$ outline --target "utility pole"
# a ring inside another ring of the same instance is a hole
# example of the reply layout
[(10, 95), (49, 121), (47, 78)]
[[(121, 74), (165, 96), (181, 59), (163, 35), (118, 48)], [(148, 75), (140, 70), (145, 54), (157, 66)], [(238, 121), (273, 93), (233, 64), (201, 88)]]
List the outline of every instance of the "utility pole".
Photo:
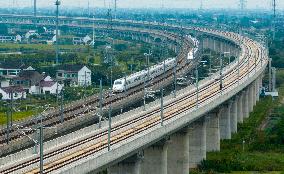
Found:
[(143, 109), (145, 112), (146, 108), (146, 87), (145, 76), (143, 82), (144, 80), (144, 94), (143, 101), (144, 99), (143, 104)]
[(114, 0), (114, 11), (115, 15), (114, 13), (114, 19), (117, 19), (117, 0)]
[(12, 89), (11, 94), (11, 98), (10, 103), (11, 101), (10, 106), (10, 127), (12, 127), (13, 123), (13, 106), (14, 108), (13, 104), (14, 105), (13, 101), (14, 103), (13, 96), (14, 93)]
[(195, 76), (196, 80), (196, 107), (198, 110), (199, 104), (199, 76), (198, 69), (198, 65), (196, 65), (196, 78)]
[(163, 89), (164, 91), (163, 86), (160, 90), (161, 96), (161, 116), (160, 114), (161, 118), (161, 126), (165, 125), (164, 124), (164, 110), (163, 97)]
[(242, 16), (244, 13), (244, 11), (246, 7), (246, 2), (248, 1), (244, 0), (239, 0), (239, 3), (241, 4), (239, 4)]
[(203, 9), (203, 0), (200, 0), (200, 11), (204, 10)]
[(44, 152), (43, 143), (44, 139), (43, 135), (44, 137), (43, 130), (43, 124), (41, 121), (41, 125), (39, 129), (40, 131), (40, 173), (43, 174), (44, 168), (43, 169), (44, 163), (44, 154), (43, 150)]
[[(93, 37), (92, 35), (93, 39), (93, 44), (92, 42), (93, 46), (93, 50), (95, 50), (95, 17), (93, 14)], [(95, 57), (95, 54), (94, 55)]]
[(177, 57), (175, 57), (175, 61), (174, 72), (174, 98), (176, 98), (177, 84), (177, 75), (176, 77), (177, 71)]
[(239, 51), (237, 56), (238, 66), (238, 72), (237, 70), (238, 76), (238, 86), (240, 82), (240, 52), (242, 51)]
[(10, 136), (9, 137), (10, 129), (10, 125), (9, 121), (10, 119), (9, 115), (10, 115), (7, 109), (6, 113), (7, 119), (7, 138), (6, 136), (7, 140), (7, 144), (9, 144), (9, 140)]
[(37, 2), (36, 1), (38, 0), (34, 0), (34, 17), (37, 17)]
[(221, 96), (223, 92), (223, 71), (222, 73), (223, 69), (223, 61), (221, 53), (220, 54), (220, 86)]
[(55, 4), (56, 6), (56, 65), (60, 64), (59, 63), (59, 48), (58, 43), (59, 39), (57, 38), (59, 38), (58, 34), (59, 35), (58, 29), (59, 21), (59, 7), (61, 3), (59, 0), (56, 0)]
[(110, 141), (111, 135), (111, 111), (112, 113), (111, 109), (112, 111), (112, 107), (110, 103), (109, 110), (109, 115), (108, 119), (109, 123), (108, 132), (108, 151), (110, 151), (111, 147), (111, 141), (110, 143), (111, 139)]
[(150, 69), (149, 64), (149, 58), (152, 54), (151, 50), (150, 49), (148, 53), (144, 53), (146, 63), (147, 69), (147, 83), (150, 79), (148, 78), (150, 78), (149, 69), (150, 71), (149, 67)]
[(269, 73), (269, 82), (268, 89), (270, 93), (272, 90), (272, 69), (271, 62), (272, 64), (272, 60), (270, 57), (269, 62), (269, 68), (268, 66), (269, 70), (268, 69)]
[(272, 92), (275, 92), (276, 90), (276, 68), (274, 67), (272, 67)]
[(64, 121), (64, 89), (62, 86), (61, 93), (61, 110), (60, 108), (61, 116), (61, 123), (65, 122)]
[(276, 0), (272, 0), (273, 12), (273, 40), (275, 40), (276, 25)]
[(59, 94), (58, 96), (59, 92), (58, 90), (59, 84), (57, 83), (59, 83), (57, 79), (56, 82), (56, 87), (57, 85), (56, 90), (56, 103), (58, 107), (59, 101)]
[(247, 60), (248, 58), (247, 63), (247, 70), (248, 74), (247, 74), (249, 79), (250, 75), (250, 57), (248, 55)]
[(103, 114), (102, 107), (103, 101), (102, 86), (102, 79), (100, 79), (100, 91), (99, 98), (100, 96), (99, 107), (99, 128), (101, 128), (101, 122)]
[(88, 19), (90, 16), (90, 1), (88, 0)]

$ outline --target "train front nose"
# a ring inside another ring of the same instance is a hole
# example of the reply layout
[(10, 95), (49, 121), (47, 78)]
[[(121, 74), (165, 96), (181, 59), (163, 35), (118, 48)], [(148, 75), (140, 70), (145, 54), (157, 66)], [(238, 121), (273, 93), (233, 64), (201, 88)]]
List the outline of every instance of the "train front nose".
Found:
[(122, 90), (121, 86), (115, 85), (113, 87), (113, 91), (117, 92), (121, 92), (123, 89)]

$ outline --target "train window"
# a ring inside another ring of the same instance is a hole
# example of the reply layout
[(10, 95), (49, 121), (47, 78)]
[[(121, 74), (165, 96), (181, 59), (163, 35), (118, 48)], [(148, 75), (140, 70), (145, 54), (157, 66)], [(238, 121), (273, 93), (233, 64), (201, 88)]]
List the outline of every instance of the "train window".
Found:
[(121, 85), (123, 83), (121, 81), (117, 81), (116, 80), (115, 85)]

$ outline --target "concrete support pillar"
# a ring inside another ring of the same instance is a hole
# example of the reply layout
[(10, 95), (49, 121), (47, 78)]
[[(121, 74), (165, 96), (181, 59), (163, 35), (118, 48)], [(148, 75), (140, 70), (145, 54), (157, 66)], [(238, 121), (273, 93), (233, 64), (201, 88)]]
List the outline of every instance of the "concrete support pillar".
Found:
[(243, 103), (242, 101), (243, 107), (243, 118), (248, 118), (249, 116), (249, 101), (248, 103), (249, 97), (249, 88), (243, 91)]
[(207, 152), (216, 151), (220, 151), (220, 126), (219, 124), (220, 110), (215, 110), (208, 114), (208, 119), (206, 123), (206, 150)]
[(223, 139), (231, 139), (231, 130), (230, 121), (231, 123), (230, 118), (230, 114), (232, 103), (230, 100), (229, 103), (224, 105), (223, 105), (220, 117), (220, 138)]
[(239, 98), (238, 99), (238, 104), (237, 109), (238, 107), (238, 118), (237, 116), (238, 123), (243, 123), (243, 103), (242, 105), (243, 99), (243, 94), (240, 94)]
[(191, 124), (189, 128), (189, 168), (196, 168), (199, 163), (204, 159), (206, 159), (206, 124), (204, 118), (201, 119)]
[(256, 90), (257, 88), (256, 97), (256, 98), (257, 103), (260, 99), (260, 87), (261, 81), (260, 83), (261, 79), (261, 76), (257, 78), (257, 86)]
[(253, 85), (251, 85), (247, 88), (249, 88), (249, 101), (248, 99), (249, 107), (249, 112), (252, 112), (253, 111), (254, 101), (253, 103), (254, 94)]
[(167, 172), (170, 174), (176, 173), (179, 174), (188, 174), (189, 172), (189, 132), (187, 128), (179, 132), (172, 135), (171, 135), (170, 139), (170, 143), (168, 145), (168, 152), (167, 157), (168, 155), (167, 168)]
[(163, 142), (161, 141), (152, 146), (151, 146), (144, 150), (144, 157), (141, 164), (141, 174), (148, 174), (160, 173), (167, 174), (167, 156), (168, 144), (167, 142)]
[(109, 173), (107, 174), (141, 174), (141, 158), (136, 155), (133, 156), (119, 163), (108, 168), (107, 172)]
[(256, 96), (257, 90), (256, 89), (257, 83), (255, 80), (253, 83), (253, 103), (255, 107), (256, 103)]
[(239, 96), (236, 96), (235, 99), (234, 99), (232, 104), (230, 117), (231, 117), (230, 119), (231, 123), (230, 122), (231, 129), (231, 133), (236, 133), (237, 131), (238, 115), (238, 104)]

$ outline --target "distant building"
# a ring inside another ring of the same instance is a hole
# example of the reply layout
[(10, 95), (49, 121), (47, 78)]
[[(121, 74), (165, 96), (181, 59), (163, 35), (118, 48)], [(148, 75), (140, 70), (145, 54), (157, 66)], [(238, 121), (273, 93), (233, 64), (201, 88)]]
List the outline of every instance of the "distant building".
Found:
[(14, 36), (0, 36), (0, 41), (1, 43), (14, 42), (16, 39), (16, 37)]
[(30, 30), (25, 34), (25, 38), (28, 39), (32, 36), (39, 36), (39, 34), (35, 31), (37, 30)]
[(21, 37), (18, 33), (18, 35), (16, 35), (15, 40), (15, 42), (22, 42), (22, 35)]
[(90, 86), (92, 82), (91, 79), (91, 70), (87, 67), (84, 65), (64, 65), (60, 67), (59, 67), (56, 73), (56, 78), (59, 82), (60, 81), (64, 82), (65, 85), (70, 86)]
[(88, 45), (92, 44), (92, 40), (90, 36), (86, 35), (85, 37), (73, 37), (73, 45)]
[(40, 90), (40, 94), (55, 94), (59, 93), (57, 94), (61, 93), (63, 86), (63, 85), (58, 82), (54, 81), (52, 79), (50, 80), (43, 80), (41, 81), (39, 86)]
[(34, 94), (39, 94), (40, 92), (38, 87), (41, 80), (44, 79), (44, 76), (38, 72), (34, 70), (22, 70), (18, 75), (18, 76), (13, 79), (13, 84), (17, 86), (21, 86), (22, 88), (26, 90), (27, 93)]
[(6, 62), (2, 62), (1, 64), (0, 62), (0, 76), (16, 76), (21, 72), (19, 71), (26, 70), (34, 70), (34, 68), (30, 66), (27, 66), (27, 65), (15, 62), (9, 62), (11, 63)]
[(26, 92), (22, 87), (16, 86), (11, 86), (9, 87), (0, 87), (0, 93), (2, 96), (2, 100), (9, 100), (14, 99), (12, 100), (22, 99), (26, 99)]
[(9, 79), (4, 76), (0, 76), (0, 87), (9, 87), (10, 85), (10, 79)]

